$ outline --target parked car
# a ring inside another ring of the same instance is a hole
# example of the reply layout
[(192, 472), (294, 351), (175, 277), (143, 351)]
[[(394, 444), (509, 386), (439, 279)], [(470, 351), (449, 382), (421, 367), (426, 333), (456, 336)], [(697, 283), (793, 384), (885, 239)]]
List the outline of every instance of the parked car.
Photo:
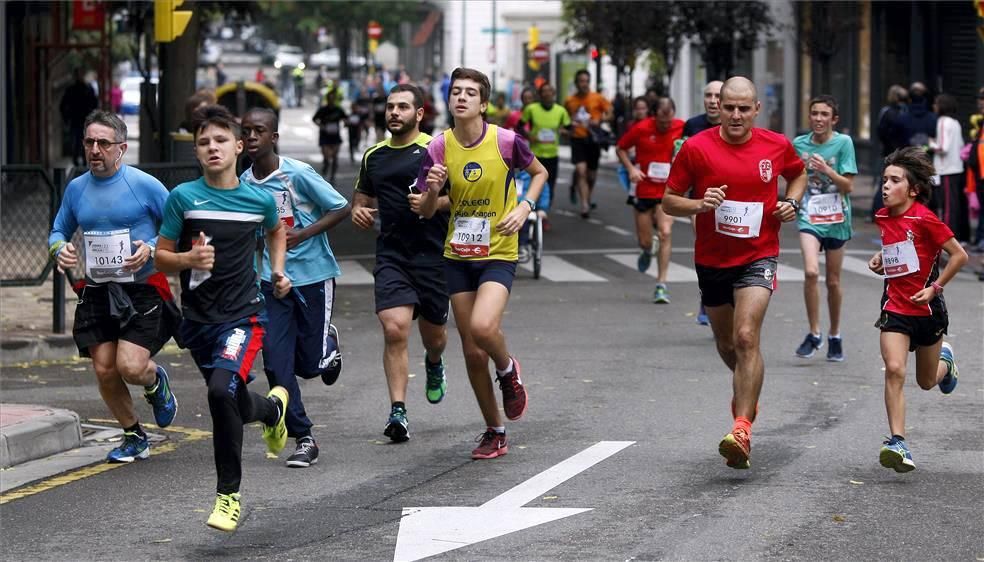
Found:
[(304, 63), (304, 52), (300, 47), (291, 45), (280, 45), (277, 50), (275, 55), (273, 64), (275, 68), (287, 67), (291, 68), (299, 66)]
[[(335, 70), (339, 68), (340, 64), (340, 51), (336, 48), (329, 48), (310, 55), (309, 60), (309, 65), (313, 68), (317, 68), (324, 66), (330, 70)], [(365, 58), (351, 53), (348, 58), (349, 66), (357, 68), (364, 66), (366, 62)]]
[[(144, 80), (142, 76), (137, 75), (135, 76), (128, 76), (122, 79), (120, 83), (122, 94), (121, 113), (125, 115), (138, 115), (140, 111), (141, 95), (140, 87)], [(158, 84), (158, 76), (151, 76), (151, 83)]]

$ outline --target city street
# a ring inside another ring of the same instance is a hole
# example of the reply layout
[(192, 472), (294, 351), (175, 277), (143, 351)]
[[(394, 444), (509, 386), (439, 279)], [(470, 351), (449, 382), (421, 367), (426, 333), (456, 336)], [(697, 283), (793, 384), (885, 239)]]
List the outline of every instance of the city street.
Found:
[[(727, 469), (716, 447), (730, 427), (730, 376), (717, 355), (709, 328), (695, 324), (698, 294), (692, 259), (692, 232), (685, 220), (675, 224), (669, 305), (652, 305), (655, 264), (648, 275), (638, 273), (631, 212), (611, 170), (603, 169), (593, 219), (582, 221), (567, 200), (567, 183), (558, 186), (541, 280), (521, 266), (503, 324), (511, 350), (520, 360), (531, 403), (523, 420), (508, 424), (510, 453), (496, 460), (472, 461), (468, 456), (484, 426), (465, 374), (460, 344), (451, 321), (447, 353), (450, 393), (441, 405), (429, 405), (424, 398), (423, 350), (416, 335), (411, 338), (410, 441), (396, 446), (381, 434), (389, 408), (382, 366), (382, 333), (373, 312), (373, 236), (345, 223), (329, 236), (342, 267), (333, 320), (340, 330), (345, 369), (336, 385), (324, 387), (318, 379), (302, 383), (306, 409), (314, 421), (321, 459), (309, 469), (288, 469), (283, 462), (294, 443), (276, 460), (267, 458), (259, 426), (248, 426), (244, 440), (243, 517), (235, 534), (223, 534), (204, 525), (214, 501), (215, 478), (205, 386), (189, 355), (173, 348), (159, 357), (169, 370), (180, 408), (173, 427), (149, 430), (161, 437), (148, 461), (113, 467), (100, 463), (109, 445), (93, 440), (80, 451), (7, 469), (0, 477), (34, 482), (1, 495), (4, 559), (101, 560), (411, 560), (433, 555), (435, 560), (984, 560), (984, 462), (984, 383), (981, 346), (984, 293), (970, 266), (945, 289), (950, 311), (950, 335), (960, 367), (960, 384), (951, 396), (919, 389), (909, 366), (907, 429), (917, 471), (901, 475), (878, 465), (878, 451), (888, 431), (883, 400), (883, 367), (875, 328), (883, 282), (865, 269), (878, 231), (859, 219), (845, 259), (843, 332), (846, 362), (795, 358), (793, 351), (807, 330), (802, 293), (802, 265), (795, 229), (784, 226), (779, 286), (767, 313), (762, 342), (767, 374), (754, 431), (751, 470)], [(2, 369), (4, 402), (41, 403), (78, 412), (87, 425), (112, 427), (89, 364), (80, 361)], [(308, 107), (284, 118), (282, 153), (309, 160), (317, 153), (316, 138), (302, 139)], [(343, 146), (337, 188), (350, 199), (355, 173)], [(269, 388), (258, 363), (254, 391)], [(136, 407), (145, 421), (153, 417), (142, 399)]]

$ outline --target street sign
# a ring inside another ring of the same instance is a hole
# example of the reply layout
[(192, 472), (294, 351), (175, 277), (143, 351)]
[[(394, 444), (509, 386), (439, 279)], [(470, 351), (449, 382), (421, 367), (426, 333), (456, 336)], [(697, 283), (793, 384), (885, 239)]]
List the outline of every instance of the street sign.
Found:
[(185, 0), (154, 0), (154, 29), (155, 41), (159, 43), (172, 42), (184, 32), (192, 16), (191, 11), (177, 9)]
[(381, 38), (383, 29), (379, 23), (375, 21), (370, 21), (367, 26), (367, 32), (369, 39), (373, 39), (377, 40)]
[(412, 561), (432, 556), (559, 519), (590, 511), (592, 508), (526, 508), (522, 507), (562, 483), (633, 444), (633, 441), (602, 441), (569, 458), (477, 507), (456, 506), (440, 507), (405, 507), (398, 532), (394, 561)]
[(103, 2), (98, 0), (76, 0), (73, 2), (72, 15), (72, 29), (77, 30), (103, 30), (105, 19), (105, 10)]
[(531, 55), (534, 60), (539, 63), (545, 63), (549, 62), (550, 58), (550, 49), (549, 44), (544, 43), (540, 43), (533, 49)]
[(489, 34), (493, 33), (500, 34), (508, 34), (512, 33), (512, 29), (507, 27), (499, 27), (497, 28), (485, 27), (480, 29), (481, 33)]

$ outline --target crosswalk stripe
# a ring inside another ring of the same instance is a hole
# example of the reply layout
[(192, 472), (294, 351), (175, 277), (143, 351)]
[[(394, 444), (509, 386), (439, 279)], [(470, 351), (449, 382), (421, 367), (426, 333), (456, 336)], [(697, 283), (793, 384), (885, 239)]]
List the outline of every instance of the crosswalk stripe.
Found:
[[(689, 283), (697, 281), (696, 271), (691, 268), (671, 261), (667, 274), (667, 282), (674, 283)], [(638, 254), (605, 254), (606, 257), (626, 267), (637, 271), (637, 264)], [(655, 256), (653, 256), (653, 264), (645, 274), (653, 278), (657, 278), (658, 274), (658, 269)]]
[(803, 282), (805, 279), (805, 274), (803, 270), (784, 264), (781, 261), (779, 264), (777, 277), (780, 283), (785, 282)]
[(842, 270), (845, 271), (855, 273), (867, 278), (882, 281), (883, 277), (873, 272), (869, 269), (867, 260), (860, 259), (844, 255)]
[(372, 273), (364, 267), (359, 262), (352, 260), (342, 260), (338, 262), (339, 266), (342, 271), (342, 275), (335, 281), (339, 285), (362, 285), (373, 284), (374, 280)]
[[(544, 255), (542, 258), (541, 269), (541, 277), (553, 282), (605, 282), (607, 279), (575, 265), (557, 256)], [(527, 271), (533, 271), (533, 266), (531, 262), (527, 262), (519, 265), (519, 267)]]
[(603, 228), (610, 231), (623, 236), (631, 236), (633, 233), (625, 229), (615, 226), (611, 225), (607, 225)]

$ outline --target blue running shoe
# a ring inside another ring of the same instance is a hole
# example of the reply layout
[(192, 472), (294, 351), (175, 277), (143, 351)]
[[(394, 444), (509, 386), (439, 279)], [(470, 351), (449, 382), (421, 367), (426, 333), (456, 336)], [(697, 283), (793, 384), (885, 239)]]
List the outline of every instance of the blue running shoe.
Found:
[(331, 353), (327, 359), (327, 366), (321, 376), (323, 383), (330, 386), (336, 382), (342, 370), (342, 353), (340, 347), (340, 340), (337, 328), (334, 324), (329, 324), (328, 336), (334, 339), (337, 348)]
[(161, 428), (165, 428), (171, 424), (176, 415), (178, 405), (177, 401), (170, 388), (169, 377), (166, 371), (162, 366), (157, 365), (157, 379), (154, 387), (150, 390), (145, 390), (144, 396), (146, 401), (152, 406), (156, 423)]
[(910, 472), (915, 469), (915, 465), (913, 461), (911, 453), (905, 441), (894, 436), (884, 442), (879, 455), (880, 464), (887, 468), (891, 468), (897, 472), (902, 473)]
[(947, 373), (941, 380), (938, 385), (942, 393), (949, 394), (956, 388), (958, 381), (958, 369), (954, 357), (953, 349), (951, 344), (944, 342), (941, 349), (940, 356), (940, 360), (944, 362), (947, 366)]
[(821, 336), (818, 336), (808, 333), (804, 340), (796, 350), (795, 353), (797, 357), (804, 358), (811, 358), (817, 350), (821, 349), (823, 345)]
[(122, 443), (107, 454), (107, 462), (112, 463), (131, 463), (137, 460), (149, 458), (150, 454), (149, 447), (149, 443), (146, 437), (142, 437), (138, 434), (134, 432), (124, 432), (124, 437)]
[(832, 337), (828, 336), (827, 340), (828, 342), (827, 361), (836, 362), (843, 362), (845, 359), (843, 349), (842, 340), (840, 336)]
[(640, 254), (637, 260), (637, 268), (640, 273), (644, 273), (650, 268), (652, 259), (652, 254), (648, 251), (645, 250), (640, 252)]
[(710, 324), (709, 319), (707, 315), (706, 310), (703, 304), (700, 305), (696, 320), (697, 324), (704, 326), (709, 326)]
[(395, 443), (400, 443), (408, 441), (410, 437), (408, 426), (408, 420), (406, 414), (406, 409), (398, 406), (392, 406), (390, 415), (388, 419), (387, 424), (384, 430), (384, 435), (388, 437)]

